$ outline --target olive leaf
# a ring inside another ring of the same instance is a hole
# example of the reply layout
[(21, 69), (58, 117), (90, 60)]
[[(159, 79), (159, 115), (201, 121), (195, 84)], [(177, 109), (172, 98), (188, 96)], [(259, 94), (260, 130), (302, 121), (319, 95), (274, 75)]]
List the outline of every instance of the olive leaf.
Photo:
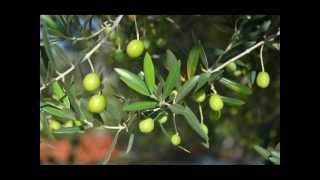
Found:
[(151, 101), (139, 101), (141, 102), (137, 102), (129, 104), (125, 106), (124, 106), (123, 110), (126, 111), (138, 111), (142, 110), (151, 109), (157, 107), (159, 104), (159, 102)]
[(68, 96), (67, 97), (63, 89), (60, 85), (58, 81), (54, 81), (52, 84), (53, 99), (55, 99), (59, 101), (62, 100), (63, 104), (64, 102), (65, 107), (70, 109), (70, 102)]
[(166, 57), (164, 61), (164, 65), (167, 70), (170, 70), (170, 67), (174, 66), (177, 62), (177, 59), (173, 52), (171, 50), (167, 49), (166, 52)]
[(178, 81), (179, 81), (180, 75), (180, 71), (181, 61), (177, 61), (177, 63), (176, 63), (171, 66), (170, 67), (169, 73), (165, 82), (163, 90), (162, 99), (164, 99), (169, 96), (171, 92), (176, 86)]
[(224, 96), (220, 96), (223, 102), (226, 104), (233, 106), (240, 106), (245, 104), (245, 102), (241, 100), (229, 97)]
[(181, 115), (183, 115), (187, 121), (187, 122), (195, 132), (197, 132), (200, 137), (201, 137), (207, 142), (209, 138), (208, 137), (202, 129), (198, 119), (194, 113), (191, 110), (188, 106), (184, 107), (182, 105), (176, 104), (172, 104), (174, 105), (170, 105), (169, 108), (172, 112)]
[(219, 81), (220, 83), (231, 90), (233, 90), (235, 92), (240, 93), (245, 95), (249, 95), (253, 93), (252, 92), (251, 88), (248, 87), (244, 85), (237, 83), (226, 78), (221, 78)]
[(197, 67), (199, 63), (200, 52), (200, 48), (198, 47), (193, 47), (190, 52), (188, 57), (187, 64), (187, 76), (189, 80), (195, 73), (197, 69)]
[(126, 154), (128, 154), (131, 150), (133, 145), (135, 134), (133, 133), (131, 133), (129, 138), (128, 145), (126, 150)]
[(181, 100), (187, 95), (188, 95), (195, 86), (197, 83), (200, 76), (198, 75), (196, 76), (194, 76), (182, 85), (182, 87), (178, 89), (178, 94), (176, 98), (176, 103), (177, 103)]
[(194, 91), (195, 92), (196, 92), (200, 89), (208, 82), (209, 78), (211, 75), (210, 73), (206, 72), (207, 73), (203, 73), (199, 75), (199, 77), (198, 81), (197, 86)]
[(115, 72), (119, 74), (120, 75), (120, 79), (130, 88), (143, 95), (148, 96), (150, 95), (149, 91), (146, 85), (138, 76), (127, 70), (118, 68), (114, 68)]
[(256, 145), (252, 148), (256, 149), (254, 150), (259, 153), (263, 158), (268, 159), (270, 157), (271, 153), (265, 149), (258, 145)]
[(71, 109), (59, 109), (49, 106), (45, 106), (41, 108), (42, 111), (47, 112), (47, 113), (60, 118), (63, 120), (66, 120), (75, 119), (75, 114), (71, 111), (69, 110)]
[(200, 49), (200, 55), (202, 63), (207, 70), (209, 67), (207, 57), (205, 53), (204, 49), (200, 40), (198, 42)]
[(150, 53), (146, 53), (144, 59), (144, 66), (143, 64), (144, 69), (145, 81), (148, 88), (151, 94), (154, 94), (155, 88), (156, 90), (155, 77), (155, 72), (153, 63), (150, 55), (148, 54)]

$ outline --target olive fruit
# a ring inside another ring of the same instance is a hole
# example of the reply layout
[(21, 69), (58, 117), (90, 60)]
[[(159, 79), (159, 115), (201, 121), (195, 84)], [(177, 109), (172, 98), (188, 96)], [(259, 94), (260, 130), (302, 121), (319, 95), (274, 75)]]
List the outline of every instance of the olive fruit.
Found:
[(65, 128), (69, 127), (73, 127), (73, 121), (71, 120), (66, 121), (63, 125), (63, 127), (67, 127)]
[(81, 121), (77, 120), (75, 120), (74, 123), (76, 126), (81, 126), (82, 125)]
[(106, 100), (104, 96), (102, 95), (96, 95), (92, 96), (89, 100), (88, 105), (87, 107), (89, 112), (96, 113), (100, 113), (105, 110), (106, 104)]
[(114, 59), (118, 62), (122, 62), (126, 59), (126, 55), (123, 51), (119, 49), (120, 50), (116, 50), (116, 52), (114, 54)]
[(193, 99), (198, 103), (201, 103), (205, 101), (206, 97), (206, 94), (204, 90), (201, 90), (197, 92), (193, 95)]
[(181, 139), (178, 133), (177, 133), (171, 137), (171, 143), (176, 146), (180, 144), (181, 143)]
[(152, 118), (147, 118), (139, 122), (139, 128), (142, 133), (149, 133), (153, 131), (154, 127), (154, 122)]
[(266, 72), (259, 72), (257, 76), (256, 81), (257, 85), (261, 88), (265, 88), (269, 86), (270, 81), (270, 77), (268, 73)]
[(200, 125), (203, 130), (204, 131), (207, 136), (208, 134), (208, 129), (206, 125), (202, 123), (200, 124), (202, 125)]
[(51, 119), (49, 122), (49, 128), (52, 130), (57, 130), (61, 128), (61, 126), (60, 122), (59, 122), (55, 120)]
[(142, 54), (144, 50), (144, 43), (140, 40), (131, 40), (128, 45), (127, 48), (127, 52), (128, 56), (132, 58), (136, 58), (142, 55)]
[(233, 62), (229, 64), (226, 66), (227, 71), (232, 72), (234, 72), (237, 68), (237, 67), (236, 63)]
[(166, 123), (168, 119), (168, 116), (166, 115), (164, 115), (160, 117), (159, 122), (162, 124)]
[(161, 48), (165, 46), (167, 42), (166, 41), (166, 40), (162, 38), (158, 38), (160, 39), (157, 39), (156, 44), (159, 48)]
[(100, 79), (99, 75), (93, 72), (88, 74), (87, 74), (83, 80), (83, 86), (85, 90), (91, 92), (97, 90), (100, 86)]
[(218, 94), (215, 94), (211, 96), (209, 100), (209, 104), (211, 109), (215, 111), (218, 111), (222, 109), (224, 105), (224, 104), (221, 98)]

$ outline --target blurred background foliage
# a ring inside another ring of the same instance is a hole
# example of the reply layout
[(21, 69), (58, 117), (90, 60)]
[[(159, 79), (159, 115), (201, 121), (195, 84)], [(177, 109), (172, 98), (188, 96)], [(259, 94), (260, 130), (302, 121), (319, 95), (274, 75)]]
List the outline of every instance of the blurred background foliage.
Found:
[[(220, 119), (216, 120), (208, 105), (208, 98), (203, 105), (204, 119), (208, 127), (211, 146), (209, 150), (201, 146), (199, 138), (182, 118), (178, 116), (177, 123), (185, 147), (190, 150), (191, 155), (172, 146), (169, 140), (161, 132), (160, 127), (156, 125), (154, 133), (144, 135), (136, 132), (131, 152), (127, 154), (125, 152), (128, 144), (129, 134), (124, 133), (120, 134), (116, 147), (111, 159), (111, 164), (168, 164), (172, 163), (193, 164), (269, 164), (252, 146), (257, 145), (274, 148), (280, 141), (280, 56), (279, 43), (264, 49), (264, 59), (265, 69), (269, 72), (271, 80), (270, 86), (263, 90), (249, 83), (253, 91), (252, 96), (240, 96), (218, 84), (215, 88), (223, 95), (241, 97), (247, 103), (240, 107), (228, 107), (224, 108)], [(105, 42), (91, 57), (95, 70), (102, 76), (103, 94), (107, 99), (108, 103), (106, 112), (100, 114), (99, 118), (104, 123), (116, 125), (122, 119), (126, 119), (127, 114), (121, 110), (123, 105), (119, 96), (133, 102), (144, 98), (135, 93), (122, 83), (112, 69), (118, 67), (124, 68), (136, 73), (142, 71), (143, 57), (133, 60), (125, 56), (120, 60), (115, 57), (117, 48), (124, 51), (128, 42), (136, 37), (134, 22), (132, 16), (124, 16), (112, 35), (102, 32), (91, 38), (92, 34), (99, 32), (104, 22), (112, 23), (118, 17), (114, 15), (51, 15), (44, 17), (40, 24), (40, 86), (67, 70), (71, 64), (77, 64), (89, 50), (93, 48), (99, 40), (105, 38)], [(141, 39), (145, 42), (147, 50), (152, 56), (157, 71), (165, 76), (167, 72), (164, 67), (166, 50), (170, 49), (182, 63), (181, 73), (186, 77), (186, 61), (190, 50), (195, 44), (195, 40), (201, 40), (208, 58), (209, 63), (213, 64), (216, 51), (225, 49), (228, 45), (234, 32), (235, 26), (240, 25), (246, 26), (239, 40), (257, 42), (265, 32), (261, 26), (268, 26), (268, 33), (273, 34), (280, 25), (280, 17), (259, 15), (253, 16), (236, 15), (216, 16), (191, 15), (185, 16), (148, 15), (148, 16), (137, 15), (137, 22)], [(92, 130), (88, 132), (83, 132), (52, 136), (42, 130), (40, 137), (40, 164), (95, 164), (102, 160), (105, 153), (112, 143), (115, 131), (109, 130)], [(224, 72), (224, 76), (237, 82), (248, 84), (250, 80), (252, 71), (260, 71), (259, 51), (256, 50), (241, 59), (236, 72)], [(72, 84), (74, 96), (77, 101), (86, 103), (89, 94), (83, 91), (82, 84), (83, 76), (91, 71), (88, 63), (84, 62), (78, 66), (67, 76), (63, 80), (63, 85), (68, 86)], [(41, 123), (46, 119), (55, 119), (62, 124), (66, 120), (41, 111), (40, 117)], [(40, 93), (41, 100), (52, 97), (52, 88), (47, 88)], [(173, 124), (169, 121), (165, 126), (169, 132), (173, 133)], [(194, 102), (190, 107), (194, 113), (198, 116), (197, 106)], [(235, 48), (235, 52), (229, 52), (231, 57), (244, 50)], [(46, 50), (46, 36), (50, 46), (52, 55)], [(136, 129), (138, 125), (133, 122), (132, 128)], [(260, 24), (261, 20), (270, 24)], [(250, 23), (241, 23), (250, 19)], [(48, 31), (42, 31), (45, 25)], [(201, 72), (199, 67), (197, 72)]]

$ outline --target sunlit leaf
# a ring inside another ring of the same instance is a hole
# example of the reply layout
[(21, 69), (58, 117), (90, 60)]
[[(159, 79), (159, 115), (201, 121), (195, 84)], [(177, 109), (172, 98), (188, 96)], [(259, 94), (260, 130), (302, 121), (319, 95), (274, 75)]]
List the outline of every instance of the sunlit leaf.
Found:
[(122, 109), (125, 111), (139, 111), (143, 110), (150, 109), (157, 107), (159, 104), (159, 102), (151, 101), (142, 101), (138, 102), (135, 102), (127, 105)]
[(177, 62), (177, 58), (176, 57), (171, 50), (167, 49), (169, 50), (166, 50), (166, 57), (164, 62), (164, 66), (165, 66), (167, 70), (170, 70), (170, 67), (174, 66)]
[(130, 88), (139, 93), (143, 95), (148, 96), (150, 95), (149, 91), (146, 85), (138, 76), (127, 70), (118, 68), (115, 68), (114, 71), (120, 75), (120, 79)]
[(268, 159), (270, 156), (271, 155), (270, 152), (258, 145), (256, 145), (253, 147), (263, 158)]
[(240, 106), (245, 104), (245, 102), (241, 100), (229, 97), (224, 96), (220, 96), (224, 103), (231, 106)]
[(235, 92), (240, 93), (246, 95), (248, 95), (252, 94), (252, 90), (248, 87), (239, 83), (237, 83), (226, 78), (221, 78), (219, 81), (220, 83), (231, 90), (233, 90)]
[(62, 101), (64, 104), (66, 108), (70, 108), (70, 104), (68, 96), (67, 97), (63, 89), (63, 88), (59, 83), (58, 81), (54, 81), (52, 84), (52, 86), (53, 98), (59, 101)]
[(170, 67), (169, 73), (166, 80), (164, 85), (162, 99), (164, 99), (169, 96), (171, 92), (176, 86), (178, 81), (179, 81), (180, 75), (180, 61), (177, 62), (177, 63), (171, 66)]
[(52, 115), (66, 120), (75, 119), (75, 114), (71, 111), (68, 109), (62, 109), (64, 110), (59, 109), (49, 106), (45, 106), (41, 108), (41, 110), (48, 113)]
[(200, 52), (200, 48), (198, 47), (193, 47), (190, 52), (187, 60), (187, 75), (189, 80), (195, 73), (197, 69), (199, 62)]
[(280, 158), (272, 157), (270, 157), (269, 160), (275, 164), (278, 165), (280, 165)]
[(144, 63), (143, 68), (144, 66), (145, 81), (148, 88), (151, 94), (154, 94), (155, 88), (156, 90), (155, 77), (155, 72), (153, 63), (150, 55), (148, 54), (150, 53), (146, 53), (144, 59)]

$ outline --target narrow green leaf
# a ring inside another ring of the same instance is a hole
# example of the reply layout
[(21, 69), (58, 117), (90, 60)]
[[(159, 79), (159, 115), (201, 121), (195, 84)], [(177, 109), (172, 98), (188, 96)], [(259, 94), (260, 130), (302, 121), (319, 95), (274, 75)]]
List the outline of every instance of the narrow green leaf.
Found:
[(240, 106), (245, 104), (245, 102), (241, 100), (229, 97), (224, 96), (220, 96), (224, 103), (229, 105), (232, 106)]
[(130, 88), (143, 95), (148, 96), (150, 95), (149, 91), (146, 85), (138, 76), (127, 70), (118, 68), (115, 68), (114, 71), (120, 75), (120, 79)]
[(269, 160), (275, 164), (278, 165), (280, 165), (280, 158), (272, 157), (270, 157)]
[(121, 130), (118, 130), (114, 138), (112, 143), (104, 157), (103, 161), (102, 162), (103, 165), (109, 164), (107, 163), (109, 162), (113, 151), (116, 146), (118, 139), (119, 133), (120, 135)]
[(82, 131), (79, 127), (63, 127), (57, 130), (55, 130), (54, 129), (53, 134), (74, 134), (83, 133), (83, 129)]
[(70, 108), (70, 102), (68, 96), (67, 97), (62, 87), (59, 83), (58, 81), (54, 81), (52, 85), (53, 97), (55, 99), (59, 101), (61, 101), (61, 99), (64, 104), (66, 108)]
[(215, 80), (221, 78), (222, 74), (223, 74), (224, 70), (220, 70), (220, 71), (214, 73), (213, 72), (209, 78), (208, 83), (211, 83)]
[(280, 152), (272, 150), (273, 151), (270, 151), (272, 156), (278, 158), (280, 158)]
[(237, 83), (226, 78), (221, 78), (219, 81), (220, 83), (231, 90), (233, 90), (235, 92), (243, 94), (248, 95), (252, 94), (252, 90), (248, 87), (244, 85)]
[(258, 145), (255, 145), (254, 148), (263, 158), (268, 159), (270, 156), (271, 155), (270, 152)]
[(202, 63), (207, 70), (209, 67), (207, 57), (205, 53), (204, 49), (200, 40), (199, 39), (200, 54)]
[(196, 92), (204, 86), (208, 81), (211, 74), (207, 72), (205, 73), (200, 74), (200, 76), (198, 80), (197, 86), (194, 92)]
[(64, 110), (59, 109), (49, 106), (45, 106), (40, 109), (52, 115), (66, 120), (75, 119), (75, 116), (73, 112), (68, 109), (62, 109)]
[(71, 105), (71, 106), (76, 113), (77, 120), (78, 119), (83, 120), (83, 119), (85, 117), (81, 116), (82, 115), (80, 109), (80, 107), (76, 100), (74, 93), (72, 92), (72, 88), (73, 89), (75, 85), (73, 84), (68, 88), (66, 88), (66, 93)]
[(157, 107), (159, 104), (159, 102), (151, 101), (139, 101), (141, 102), (137, 102), (126, 105), (123, 109), (125, 111), (139, 111), (143, 110), (150, 109)]
[(181, 63), (179, 60), (178, 62), (170, 67), (170, 70), (165, 83), (164, 86), (163, 91), (163, 95), (162, 99), (164, 99), (169, 96), (171, 92), (176, 86), (180, 78), (180, 67)]
[(144, 59), (144, 69), (145, 81), (148, 88), (151, 94), (154, 94), (154, 92), (156, 88), (155, 79), (155, 75), (154, 66), (150, 55), (148, 54), (150, 53), (146, 53)]
[(250, 76), (250, 81), (249, 82), (251, 83), (249, 83), (251, 87), (252, 87), (255, 82), (256, 75), (256, 71), (251, 71)]
[(177, 62), (177, 58), (176, 57), (171, 50), (167, 49), (166, 52), (166, 58), (164, 62), (164, 65), (167, 70), (170, 70), (170, 67), (174, 66)]
[(131, 151), (133, 144), (135, 135), (132, 133), (131, 133), (129, 138), (128, 145), (126, 150), (126, 154), (127, 154)]
[(174, 105), (169, 106), (169, 108), (172, 112), (177, 114), (182, 115), (184, 116), (188, 123), (194, 131), (198, 133), (205, 141), (208, 141), (208, 137), (202, 129), (198, 119), (194, 113), (191, 110), (188, 106), (184, 108), (183, 106), (178, 104), (174, 104)]
[(199, 63), (200, 51), (199, 47), (196, 47), (192, 48), (189, 54), (187, 62), (187, 74), (189, 80), (195, 73), (197, 69)]
[[(41, 28), (43, 37), (44, 44), (46, 53), (49, 59), (49, 61), (54, 61), (54, 60), (51, 47), (48, 37), (47, 23), (43, 23), (42, 23), (43, 27)], [(42, 19), (44, 18), (41, 18), (42, 22), (43, 22), (46, 21)]]
[(176, 98), (176, 103), (177, 103), (190, 93), (193, 88), (194, 88), (197, 83), (200, 76), (198, 74), (197, 76), (193, 76), (193, 77), (183, 84), (181, 88), (179, 88), (177, 97)]
[(60, 102), (54, 99), (49, 98), (45, 98), (41, 101), (40, 102), (40, 108), (44, 107), (45, 106), (51, 106), (58, 109), (63, 109), (64, 107), (64, 105)]

